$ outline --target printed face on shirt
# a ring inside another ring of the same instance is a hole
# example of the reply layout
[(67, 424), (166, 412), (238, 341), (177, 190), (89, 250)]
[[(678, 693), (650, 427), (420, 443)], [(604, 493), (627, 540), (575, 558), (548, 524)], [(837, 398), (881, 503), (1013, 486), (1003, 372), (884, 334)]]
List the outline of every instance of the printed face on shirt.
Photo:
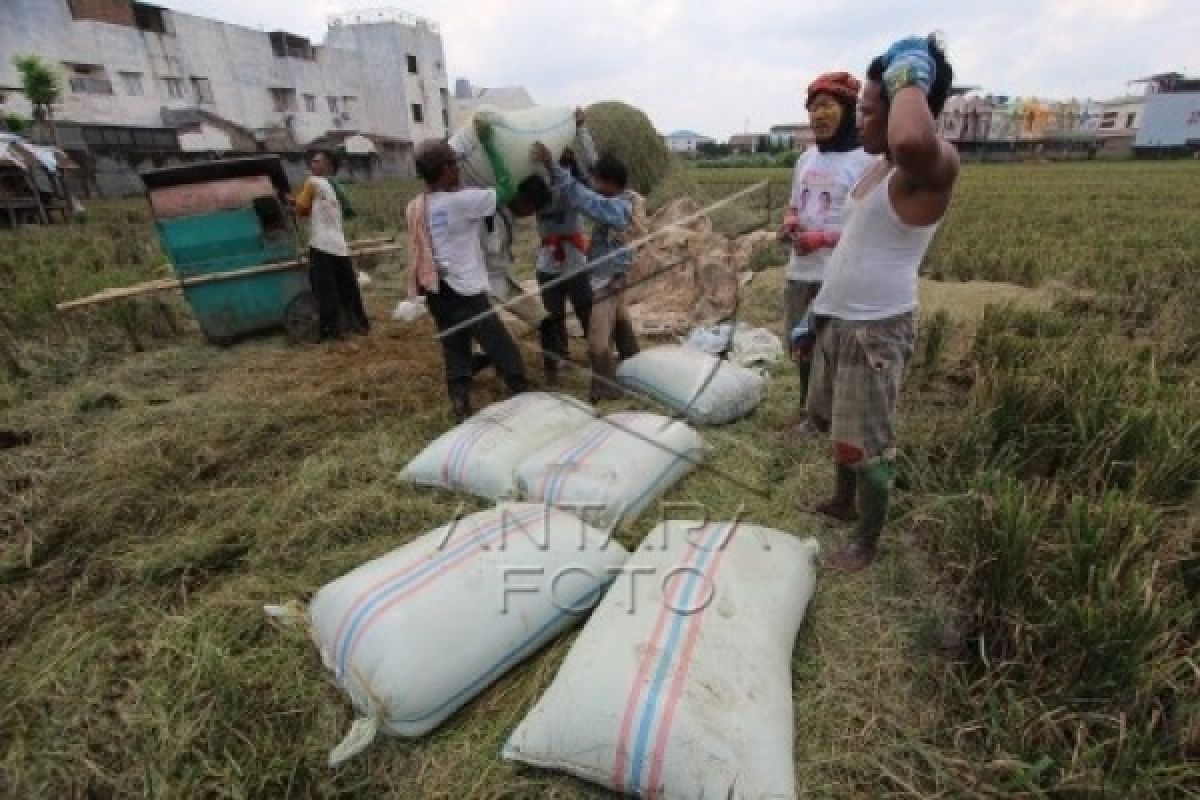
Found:
[(808, 228), (818, 230), (840, 226), (843, 221), (843, 206), (850, 189), (850, 183), (841, 167), (817, 162), (806, 167), (800, 177), (801, 186), (796, 205), (801, 222)]
[(845, 109), (829, 94), (819, 93), (813, 99), (808, 108), (811, 123), (815, 139), (819, 144), (828, 142), (836, 135), (842, 124)]

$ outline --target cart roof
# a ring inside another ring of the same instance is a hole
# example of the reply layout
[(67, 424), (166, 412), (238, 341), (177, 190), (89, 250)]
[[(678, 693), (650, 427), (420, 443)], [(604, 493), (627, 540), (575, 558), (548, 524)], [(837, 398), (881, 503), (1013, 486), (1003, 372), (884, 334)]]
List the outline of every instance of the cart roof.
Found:
[(141, 173), (142, 180), (148, 190), (191, 184), (246, 177), (268, 176), (277, 190), (285, 193), (290, 190), (290, 184), (279, 157), (255, 157), (219, 160), (145, 171)]

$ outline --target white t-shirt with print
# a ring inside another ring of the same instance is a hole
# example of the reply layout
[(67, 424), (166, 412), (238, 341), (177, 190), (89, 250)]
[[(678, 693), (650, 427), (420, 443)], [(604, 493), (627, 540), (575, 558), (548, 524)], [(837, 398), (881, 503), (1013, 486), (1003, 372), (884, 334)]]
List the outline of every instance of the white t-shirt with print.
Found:
[(335, 256), (349, 256), (349, 251), (343, 228), (343, 211), (335, 191), (326, 178), (313, 176), (309, 178), (313, 188), (313, 198), (310, 219), (310, 247)]
[(477, 295), (489, 291), (489, 278), (482, 240), (484, 220), (497, 211), (497, 197), (494, 189), (460, 189), (452, 192), (436, 192), (428, 194), (428, 212), (433, 255), (441, 278), (457, 293), (468, 296)]
[[(808, 230), (841, 230), (845, 223), (845, 204), (850, 192), (878, 157), (866, 154), (862, 149), (846, 152), (821, 153), (816, 147), (811, 147), (796, 165), (790, 205), (796, 209), (799, 221)], [(788, 265), (787, 278), (792, 281), (820, 282), (825, 279), (827, 267), (833, 252), (833, 248), (823, 248), (803, 257), (793, 251)]]

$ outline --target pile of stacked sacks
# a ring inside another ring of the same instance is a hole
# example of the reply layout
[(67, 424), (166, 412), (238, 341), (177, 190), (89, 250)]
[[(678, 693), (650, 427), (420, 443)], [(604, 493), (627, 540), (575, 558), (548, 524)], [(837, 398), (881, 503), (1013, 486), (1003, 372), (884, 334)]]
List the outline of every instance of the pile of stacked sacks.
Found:
[(337, 766), (365, 751), (380, 732), (413, 738), (429, 734), (509, 670), (578, 623), (589, 620), (550, 688), (508, 740), (502, 756), (534, 766), (560, 770), (620, 792), (655, 797), (793, 797), (791, 650), (815, 588), (816, 541), (740, 522), (666, 521), (647, 533), (632, 555), (613, 538), (618, 528), (630, 529), (646, 509), (702, 463), (705, 448), (698, 431), (681, 421), (651, 414), (620, 413), (600, 418), (593, 408), (567, 396), (532, 393), (492, 406), (427, 446), (401, 473), (406, 481), (497, 501), (496, 508), (445, 525), (321, 588), (308, 608), (270, 607), (268, 613), (306, 625), (326, 665), (360, 717), (329, 758)]

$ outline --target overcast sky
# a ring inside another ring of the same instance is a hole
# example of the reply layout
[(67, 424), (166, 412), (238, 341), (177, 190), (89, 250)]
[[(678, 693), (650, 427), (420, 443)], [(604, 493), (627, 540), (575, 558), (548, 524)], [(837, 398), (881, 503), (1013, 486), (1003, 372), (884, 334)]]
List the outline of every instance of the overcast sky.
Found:
[[(451, 78), (468, 77), (478, 86), (524, 85), (540, 103), (571, 105), (617, 98), (644, 108), (663, 133), (686, 127), (716, 137), (804, 120), (802, 89), (821, 70), (846, 69), (861, 75), (871, 57), (900, 35), (938, 30), (946, 37), (957, 82), (980, 86), (997, 94), (1105, 98), (1124, 93), (1127, 81), (1157, 72), (1200, 70), (1200, 31), (1198, 0), (1009, 0), (985, 5), (954, 0), (866, 0), (854, 3), (768, 0), (602, 0), (585, 4), (542, 0), (410, 0), (399, 5), (441, 23)], [(287, 30), (321, 40), (329, 13), (388, 5), (387, 0), (158, 0), (173, 9), (257, 27)]]

